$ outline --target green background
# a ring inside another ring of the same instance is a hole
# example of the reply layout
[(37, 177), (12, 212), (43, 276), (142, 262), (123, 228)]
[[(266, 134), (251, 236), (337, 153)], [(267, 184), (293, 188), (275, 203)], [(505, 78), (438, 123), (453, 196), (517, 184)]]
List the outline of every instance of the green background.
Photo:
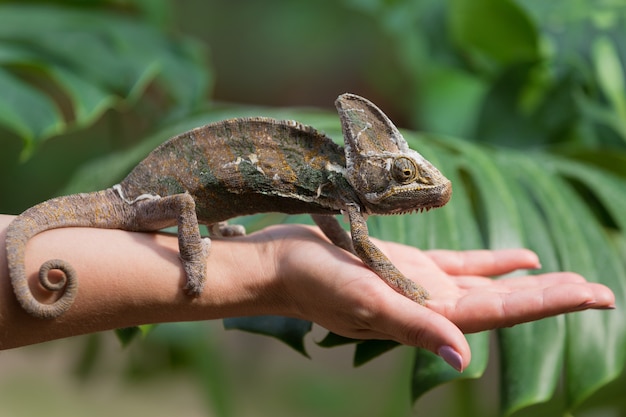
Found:
[[(617, 311), (587, 312), (552, 318), (499, 331), (468, 336), (473, 349), (473, 365), (460, 376), (432, 355), (403, 346), (368, 361), (392, 346), (384, 343), (362, 343), (327, 349), (316, 345), (327, 333), (306, 323), (270, 319), (272, 326), (247, 321), (228, 324), (274, 335), (309, 353), (311, 361), (275, 339), (224, 330), (221, 322), (160, 325), (122, 349), (113, 332), (0, 352), (0, 415), (154, 415), (193, 415), (458, 416), (537, 415), (616, 416), (626, 413), (623, 393), (626, 328), (622, 307), (626, 299), (626, 8), (621, 1), (466, 0), (168, 1), (77, 1), (0, 2), (0, 211), (13, 214), (54, 195), (103, 188), (116, 182), (153, 147), (174, 134), (214, 120), (245, 115), (262, 115), (296, 120), (313, 125), (340, 141), (341, 135), (332, 104), (338, 94), (349, 91), (371, 99), (406, 133), (407, 140), (454, 181), (454, 200), (446, 207), (424, 215), (370, 218), (371, 234), (425, 248), (529, 247), (539, 253), (545, 271), (572, 270), (611, 287), (617, 295)], [(252, 229), (271, 222), (306, 220), (273, 216), (242, 220)], [(354, 369), (352, 362), (368, 362)]]

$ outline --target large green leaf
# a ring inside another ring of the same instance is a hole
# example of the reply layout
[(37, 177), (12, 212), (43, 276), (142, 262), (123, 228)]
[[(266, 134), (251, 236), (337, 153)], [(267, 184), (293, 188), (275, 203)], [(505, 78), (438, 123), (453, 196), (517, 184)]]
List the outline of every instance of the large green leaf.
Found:
[[(471, 195), (476, 195), (477, 218), (491, 248), (525, 246), (538, 252), (542, 258), (545, 271), (571, 270), (579, 272), (591, 280), (604, 283), (614, 290), (619, 301), (626, 299), (624, 267), (618, 263), (619, 255), (607, 240), (602, 226), (587, 208), (588, 203), (568, 186), (555, 169), (556, 161), (563, 170), (588, 186), (591, 190), (602, 189), (601, 196), (611, 214), (620, 219), (618, 223), (623, 233), (626, 202), (623, 197), (624, 181), (588, 166), (550, 157), (506, 151), (490, 151), (464, 142), (447, 139), (451, 146), (463, 154), (457, 168), (468, 173), (469, 180), (455, 182), (455, 199), (460, 189)], [(581, 314), (551, 318), (499, 331), (502, 379), (505, 383), (501, 394), (504, 414), (550, 399), (554, 393), (563, 367), (563, 354), (567, 351), (567, 383), (571, 407), (579, 404), (598, 388), (613, 380), (624, 370), (625, 319), (614, 312), (586, 312)], [(442, 368), (432, 368), (439, 359), (433, 355), (421, 353), (416, 361), (413, 391), (415, 398), (425, 392), (420, 387), (429, 388), (459, 376)], [(454, 208), (456, 202), (454, 198), (449, 207)], [(487, 346), (483, 346), (481, 352), (487, 352)], [(445, 175), (453, 176), (449, 169)], [(591, 342), (588, 335), (595, 335)]]
[[(422, 227), (413, 234), (413, 239), (408, 239), (403, 242), (425, 249), (440, 248), (461, 250), (483, 247), (481, 233), (475, 218), (474, 204), (475, 196), (464, 184), (466, 180), (466, 159), (459, 158), (458, 150), (448, 142), (434, 136), (426, 136), (417, 141), (413, 141), (414, 135), (406, 134), (411, 146), (419, 151), (445, 174), (453, 183), (453, 198), (446, 207), (427, 213), (422, 220), (419, 216), (403, 216), (399, 218), (408, 225), (412, 223)], [(439, 357), (423, 349), (416, 349), (412, 382), (412, 399), (415, 400), (431, 389), (450, 380), (462, 378), (467, 379), (480, 377), (486, 368), (489, 354), (488, 332), (468, 335), (466, 336), (472, 350), (473, 359), (468, 368), (461, 374), (455, 371)], [(431, 144), (440, 144), (434, 148)], [(394, 239), (392, 235), (387, 239)]]
[[(4, 88), (0, 98), (0, 108), (4, 109), (0, 122), (23, 138), (28, 151), (41, 141), (68, 128), (83, 127), (92, 123), (106, 110), (123, 100), (136, 99), (150, 82), (156, 82), (179, 109), (191, 110), (203, 99), (209, 86), (209, 78), (202, 49), (190, 40), (171, 38), (140, 20), (98, 10), (77, 9), (38, 5), (1, 4), (0, 9), (0, 67), (3, 71), (0, 80), (3, 86), (11, 81), (12, 88)], [(71, 115), (62, 115), (62, 101), (57, 96), (59, 92), (65, 95), (71, 106)], [(47, 88), (51, 81), (57, 88)]]
[[(567, 389), (570, 406), (574, 407), (580, 404), (594, 392), (619, 376), (623, 371), (626, 358), (626, 316), (615, 312), (590, 312), (589, 314), (568, 316), (568, 344)], [(564, 219), (553, 218), (553, 234), (560, 236), (556, 243), (568, 253), (561, 253), (564, 267), (581, 273), (590, 280), (604, 283), (615, 292), (618, 305), (626, 301), (626, 272), (623, 260), (625, 254), (610, 238), (606, 230), (601, 227), (597, 219), (590, 211), (590, 207), (581, 200), (573, 197), (574, 193), (570, 187), (562, 186), (563, 190), (569, 195), (574, 203), (567, 207), (571, 215)], [(626, 197), (623, 192), (624, 188), (624, 179), (574, 162), (557, 159), (554, 164), (566, 177), (578, 180), (596, 195), (618, 229), (610, 233), (620, 233), (623, 239), (626, 229)], [(547, 198), (553, 189), (542, 190)]]
[[(508, 415), (527, 406), (546, 401), (551, 398), (554, 393), (561, 374), (566, 332), (564, 317), (559, 316), (504, 329), (498, 331), (500, 354), (502, 388), (501, 393), (501, 406), (504, 414)], [(524, 217), (517, 231), (525, 247), (532, 249), (541, 256), (542, 271), (559, 271), (558, 260), (549, 235), (544, 217), (525, 193), (521, 180), (525, 175), (524, 171), (507, 152), (498, 155), (498, 161), (509, 169), (500, 171), (500, 175), (504, 178), (515, 202), (516, 215)], [(544, 181), (550, 181), (552, 176), (545, 176)]]
[[(468, 173), (469, 179), (458, 186), (469, 186), (468, 193), (476, 194), (476, 218), (480, 221), (489, 248), (528, 247), (547, 257), (546, 261), (554, 266), (554, 256), (550, 256), (551, 247), (545, 233), (545, 226), (519, 183), (519, 177), (525, 174), (510, 161), (493, 157), (502, 154), (486, 150), (462, 141), (452, 141), (462, 153), (460, 168)], [(502, 381), (506, 381), (501, 392), (503, 409), (507, 414), (522, 406), (533, 404), (550, 398), (553, 393), (560, 374), (562, 356), (564, 344), (564, 322), (562, 318), (553, 318), (500, 331), (499, 336)], [(536, 343), (538, 337), (543, 341), (540, 345)], [(527, 366), (532, 362), (537, 366)], [(485, 344), (483, 351), (488, 350)]]
[[(566, 382), (571, 407), (578, 405), (598, 388), (613, 380), (623, 371), (625, 334), (624, 318), (614, 312), (586, 312), (581, 314), (538, 321), (499, 331), (503, 382), (502, 401), (504, 414), (509, 414), (524, 407), (548, 400), (554, 393), (562, 367), (563, 352), (567, 352), (567, 377)], [(518, 210), (509, 210), (508, 214), (523, 213), (523, 227), (517, 231), (526, 245), (541, 254), (545, 271), (572, 270), (581, 273), (590, 280), (602, 282), (613, 289), (618, 299), (625, 299), (624, 288), (626, 279), (622, 265), (618, 263), (619, 256), (606, 238), (604, 231), (585, 203), (557, 173), (554, 167), (555, 160), (546, 155), (525, 155), (499, 151), (497, 160), (501, 163), (500, 176), (509, 180), (508, 188), (517, 201)], [(619, 180), (598, 170), (568, 161), (560, 161), (562, 166), (569, 168), (571, 173), (593, 190), (601, 188), (606, 195), (616, 194)], [(609, 205), (623, 213), (626, 202), (613, 199)]]

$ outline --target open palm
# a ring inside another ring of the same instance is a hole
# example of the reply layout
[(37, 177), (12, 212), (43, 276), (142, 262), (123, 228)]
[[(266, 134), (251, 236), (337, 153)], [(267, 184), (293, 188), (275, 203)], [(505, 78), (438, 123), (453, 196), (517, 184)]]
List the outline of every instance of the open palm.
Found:
[(352, 255), (330, 245), (317, 229), (299, 226), (276, 226), (251, 236), (272, 244), (277, 254), (276, 267), (283, 286), (283, 306), (287, 309), (280, 313), (312, 320), (334, 332), (349, 337), (364, 339), (389, 339), (410, 345), (423, 347), (440, 354), (460, 371), (469, 363), (471, 354), (463, 334), (512, 325), (553, 315), (592, 308), (614, 308), (614, 295), (607, 287), (587, 281), (577, 274), (562, 272), (494, 279), (490, 277), (522, 269), (535, 269), (540, 266), (535, 253), (524, 249), (461, 251), (425, 251), (392, 242), (374, 241), (397, 267), (407, 276), (426, 288), (432, 296), (423, 307), (395, 292)]

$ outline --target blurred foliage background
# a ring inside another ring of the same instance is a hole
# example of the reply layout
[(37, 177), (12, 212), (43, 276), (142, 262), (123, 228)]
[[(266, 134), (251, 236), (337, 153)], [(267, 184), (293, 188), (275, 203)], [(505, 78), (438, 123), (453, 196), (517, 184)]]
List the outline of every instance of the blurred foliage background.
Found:
[[(313, 125), (341, 141), (340, 127), (331, 105), (338, 94), (349, 91), (371, 99), (403, 129), (410, 143), (453, 180), (456, 195), (447, 207), (427, 214), (370, 220), (372, 234), (425, 248), (530, 247), (540, 254), (545, 271), (569, 269), (612, 287), (618, 298), (618, 311), (571, 314), (486, 334), (468, 335), (474, 355), (471, 367), (459, 376), (430, 354), (405, 347), (390, 350), (393, 344), (364, 342), (325, 349), (319, 347), (346, 343), (304, 323), (268, 318), (272, 324), (245, 321), (228, 325), (274, 335), (314, 357), (310, 362), (275, 340), (238, 332), (223, 333), (221, 323), (163, 324), (122, 350), (112, 334), (99, 334), (0, 353), (0, 413), (8, 415), (109, 415), (113, 412), (159, 415), (196, 415), (461, 416), (538, 415), (617, 416), (626, 414), (623, 392), (626, 328), (622, 307), (626, 299), (626, 40), (626, 7), (620, 0), (406, 0), (228, 1), (70, 0), (0, 2), (0, 211), (15, 214), (53, 195), (104, 188), (116, 182), (150, 150), (173, 134), (215, 120), (243, 115), (261, 115), (294, 119)], [(305, 219), (257, 218), (243, 220), (253, 229), (271, 220), (301, 221)]]

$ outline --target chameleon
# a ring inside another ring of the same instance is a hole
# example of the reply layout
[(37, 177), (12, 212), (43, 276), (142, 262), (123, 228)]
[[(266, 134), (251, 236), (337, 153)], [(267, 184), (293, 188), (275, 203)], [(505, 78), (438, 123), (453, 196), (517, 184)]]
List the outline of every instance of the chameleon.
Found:
[[(104, 190), (56, 197), (29, 208), (11, 222), (6, 233), (6, 248), (10, 279), (16, 297), (23, 309), (35, 318), (48, 319), (59, 317), (70, 308), (78, 292), (77, 273), (67, 261), (55, 259), (44, 262), (39, 270), (39, 284), (46, 290), (60, 293), (55, 302), (40, 302), (32, 294), (25, 271), (25, 247), (30, 238), (48, 229), (71, 227), (109, 228), (143, 232), (156, 231), (176, 225), (180, 259), (187, 278), (183, 290), (191, 297), (201, 294), (205, 285), (211, 238), (245, 234), (243, 226), (228, 224), (228, 220), (239, 216), (268, 212), (291, 214), (309, 214), (332, 243), (358, 257), (393, 289), (416, 302), (424, 304), (429, 292), (403, 275), (370, 239), (366, 221), (369, 215), (403, 214), (444, 206), (451, 198), (451, 182), (417, 151), (411, 149), (391, 120), (373, 102), (348, 92), (339, 96), (335, 102), (341, 124), (345, 146), (340, 146), (322, 132), (298, 122), (259, 117), (229, 119), (199, 127), (173, 137), (156, 148), (118, 184)], [(343, 228), (337, 218), (342, 213), (349, 222), (350, 234)], [(62, 278), (53, 281), (49, 277), (50, 270), (60, 270)], [(208, 226), (209, 236), (203, 238), (198, 227), (202, 224)]]

